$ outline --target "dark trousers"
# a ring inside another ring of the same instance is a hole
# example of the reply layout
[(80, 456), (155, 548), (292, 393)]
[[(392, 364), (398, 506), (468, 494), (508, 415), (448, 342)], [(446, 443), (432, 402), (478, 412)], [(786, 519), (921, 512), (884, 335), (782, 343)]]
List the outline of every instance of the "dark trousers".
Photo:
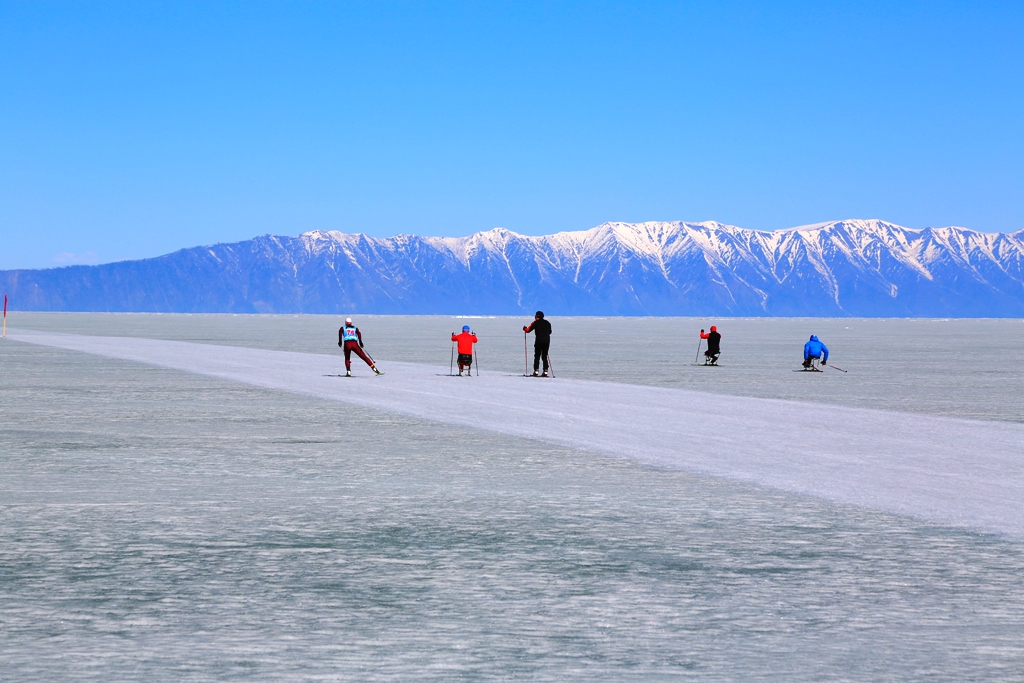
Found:
[(535, 351), (533, 364), (534, 372), (537, 372), (542, 360), (543, 362), (543, 371), (547, 373), (549, 365), (548, 354), (550, 344), (550, 340), (543, 341), (535, 341)]
[(369, 366), (373, 367), (374, 363), (366, 354), (356, 341), (346, 341), (344, 344), (344, 353), (346, 370), (351, 370), (351, 362), (350, 357), (351, 353), (355, 353), (366, 362)]

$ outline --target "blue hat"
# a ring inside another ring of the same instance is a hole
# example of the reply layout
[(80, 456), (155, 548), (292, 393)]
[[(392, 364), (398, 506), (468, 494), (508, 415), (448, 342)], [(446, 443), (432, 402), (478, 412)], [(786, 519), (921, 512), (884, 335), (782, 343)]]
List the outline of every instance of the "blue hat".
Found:
[(468, 325), (464, 325), (462, 329), (464, 333), (465, 332), (469, 332), (470, 331), (470, 327)]

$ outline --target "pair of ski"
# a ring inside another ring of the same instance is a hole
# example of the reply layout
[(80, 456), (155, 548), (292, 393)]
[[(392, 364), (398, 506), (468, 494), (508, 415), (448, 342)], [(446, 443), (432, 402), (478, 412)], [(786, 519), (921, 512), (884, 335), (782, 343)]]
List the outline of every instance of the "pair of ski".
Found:
[[(328, 374), (323, 376), (327, 377), (344, 378), (350, 378), (354, 376), (350, 374)], [(374, 376), (380, 376), (386, 373), (379, 371), (375, 373), (374, 372)]]
[(806, 367), (799, 370), (796, 372), (823, 372), (823, 368), (826, 366), (844, 373), (848, 373), (848, 371), (837, 367), (831, 364), (827, 364), (819, 367), (813, 366)]
[[(347, 370), (346, 374), (324, 375), (330, 377), (346, 378), (351, 378), (352, 374)], [(380, 376), (386, 374), (379, 370), (373, 367), (371, 369), (375, 376)], [(369, 358), (373, 361), (372, 357)], [(375, 367), (375, 360), (374, 365)]]
[[(374, 359), (367, 352), (367, 356), (373, 364), (371, 367), (371, 369), (377, 377), (378, 376), (385, 374), (376, 368)], [(324, 376), (331, 377), (337, 377), (339, 378), (352, 377), (351, 372), (346, 370), (346, 374), (342, 375), (343, 374), (326, 375)]]

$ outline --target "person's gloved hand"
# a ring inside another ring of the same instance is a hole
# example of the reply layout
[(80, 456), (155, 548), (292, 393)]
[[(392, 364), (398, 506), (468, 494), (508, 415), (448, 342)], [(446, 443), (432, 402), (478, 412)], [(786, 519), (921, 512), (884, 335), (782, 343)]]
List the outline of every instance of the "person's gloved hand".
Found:
[(364, 346), (361, 342), (360, 344), (360, 348), (363, 349), (364, 347)]
[(343, 342), (341, 341), (339, 341), (338, 344), (339, 347), (342, 347), (343, 346)]
[(705, 330), (702, 328), (700, 331), (701, 334), (704, 334)]
[(524, 332), (527, 332), (528, 331), (528, 327), (526, 326), (524, 326), (523, 329)]

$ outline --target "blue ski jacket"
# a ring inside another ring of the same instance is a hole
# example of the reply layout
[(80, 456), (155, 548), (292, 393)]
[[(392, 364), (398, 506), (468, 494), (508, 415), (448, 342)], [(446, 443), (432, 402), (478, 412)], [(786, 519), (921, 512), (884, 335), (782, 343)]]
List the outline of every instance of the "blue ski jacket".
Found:
[(809, 358), (822, 357), (822, 362), (827, 362), (829, 353), (827, 348), (815, 335), (811, 335), (809, 340), (804, 347), (804, 361), (808, 360)]

